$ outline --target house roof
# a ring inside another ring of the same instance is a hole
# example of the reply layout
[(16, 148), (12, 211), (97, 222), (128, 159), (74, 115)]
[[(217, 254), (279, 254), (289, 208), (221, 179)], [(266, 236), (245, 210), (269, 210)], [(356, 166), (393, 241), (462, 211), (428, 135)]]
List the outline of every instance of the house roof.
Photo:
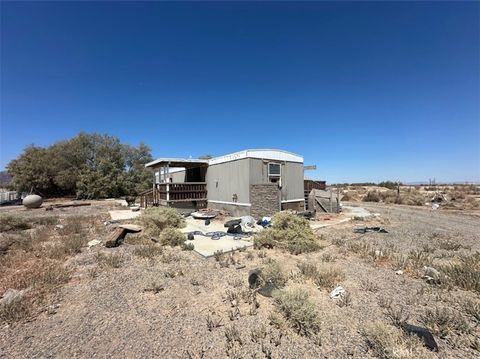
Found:
[(192, 168), (196, 167), (212, 165), (228, 162), (246, 158), (256, 158), (261, 159), (282, 161), (302, 163), (304, 162), (303, 157), (301, 156), (287, 151), (275, 149), (249, 149), (241, 151), (217, 157), (208, 160), (194, 159), (164, 158), (160, 158), (145, 165), (147, 167), (152, 167), (154, 168), (168, 165), (172, 167)]
[(160, 158), (146, 164), (145, 167), (158, 168), (158, 167), (167, 166), (172, 167), (193, 168), (205, 166), (208, 166), (209, 160), (193, 159), (169, 158)]

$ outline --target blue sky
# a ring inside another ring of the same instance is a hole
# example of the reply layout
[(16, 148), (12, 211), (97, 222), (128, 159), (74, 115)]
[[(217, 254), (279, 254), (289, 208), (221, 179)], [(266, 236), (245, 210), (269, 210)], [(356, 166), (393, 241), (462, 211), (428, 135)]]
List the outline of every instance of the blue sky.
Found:
[(80, 131), (109, 133), (134, 146), (142, 141), (151, 146), (154, 157), (195, 157), (206, 153), (220, 155), (248, 148), (280, 148), (304, 155), (306, 164), (316, 164), (318, 169), (308, 176), (333, 182), (395, 180), (480, 181), (480, 2), (474, 2), (291, 2), (238, 3), (82, 2), (9, 2), (1, 1), (1, 105), (0, 170), (28, 144), (47, 145), (75, 135)]

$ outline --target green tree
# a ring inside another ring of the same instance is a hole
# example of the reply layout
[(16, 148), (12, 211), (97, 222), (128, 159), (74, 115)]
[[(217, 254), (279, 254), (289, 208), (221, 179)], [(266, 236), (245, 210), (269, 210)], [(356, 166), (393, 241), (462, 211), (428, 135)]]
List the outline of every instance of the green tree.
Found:
[(151, 151), (149, 147), (142, 143), (138, 147), (122, 144), (118, 138), (103, 134), (93, 134), (81, 133), (74, 138), (58, 142), (46, 148), (31, 146), (27, 147), (18, 158), (10, 162), (7, 168), (9, 173), (13, 178), (12, 183), (15, 189), (21, 192), (34, 192), (44, 196), (63, 195), (75, 195), (79, 198), (97, 198), (114, 197), (126, 195), (135, 195), (151, 186), (152, 174), (144, 165), (152, 160)]

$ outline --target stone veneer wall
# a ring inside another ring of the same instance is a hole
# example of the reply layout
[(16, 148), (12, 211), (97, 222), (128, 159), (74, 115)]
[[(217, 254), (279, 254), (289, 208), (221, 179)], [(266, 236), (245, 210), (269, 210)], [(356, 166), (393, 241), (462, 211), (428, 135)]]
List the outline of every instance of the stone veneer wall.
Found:
[(254, 185), (250, 185), (250, 202), (251, 204), (250, 215), (257, 219), (258, 219), (264, 216), (271, 216), (276, 212), (280, 211), (279, 198), (280, 192), (276, 184), (258, 184)]

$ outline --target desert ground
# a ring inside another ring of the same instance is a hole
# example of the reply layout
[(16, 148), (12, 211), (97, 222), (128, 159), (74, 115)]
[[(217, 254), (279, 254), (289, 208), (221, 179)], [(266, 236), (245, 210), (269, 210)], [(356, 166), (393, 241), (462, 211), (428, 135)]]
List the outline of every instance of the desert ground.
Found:
[[(249, 248), (204, 259), (193, 251), (157, 244), (139, 234), (128, 234), (123, 244), (115, 248), (107, 248), (103, 245), (115, 225), (109, 222), (108, 209), (119, 209), (114, 201), (94, 201), (90, 207), (27, 210), (20, 207), (0, 208), (0, 295), (11, 289), (16, 290), (16, 297), (0, 309), (0, 358), (131, 357), (198, 358), (477, 358), (480, 350), (480, 218), (477, 211), (434, 210), (427, 206), (418, 207), (394, 204), (355, 202), (349, 205), (364, 207), (375, 215), (365, 219), (361, 218), (314, 230), (319, 247), (314, 251), (295, 255), (277, 248)], [(281, 294), (271, 297), (262, 295), (248, 286), (249, 271), (262, 267)], [(429, 329), (439, 347), (437, 352), (429, 351), (418, 337), (406, 334), (402, 327), (406, 323)], [(388, 232), (354, 233), (354, 227), (382, 227)], [(338, 299), (332, 299), (329, 294), (340, 285), (346, 292)], [(332, 216), (321, 216), (316, 220), (328, 222)], [(102, 243), (88, 247), (88, 242), (95, 239)]]

